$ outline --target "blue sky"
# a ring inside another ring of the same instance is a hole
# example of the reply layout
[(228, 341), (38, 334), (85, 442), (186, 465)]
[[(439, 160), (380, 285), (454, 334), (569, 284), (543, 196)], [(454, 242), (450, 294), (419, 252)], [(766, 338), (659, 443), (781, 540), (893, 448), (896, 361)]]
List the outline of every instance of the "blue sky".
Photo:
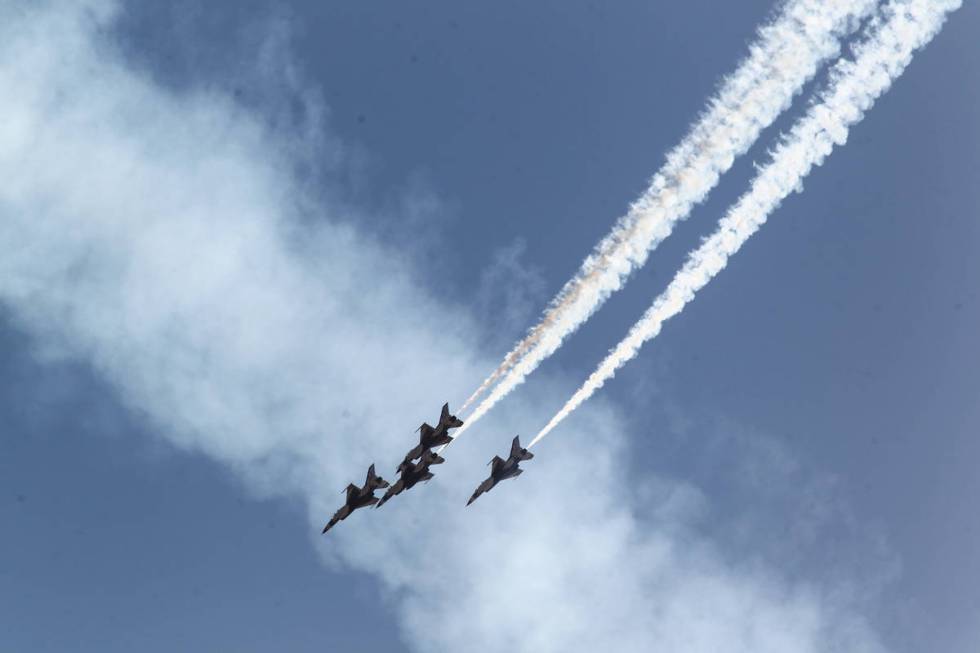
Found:
[(484, 641), (483, 650), (557, 650), (591, 607), (616, 598), (629, 620), (601, 611), (587, 645), (810, 651), (845, 641), (851, 650), (972, 651), (980, 644), (980, 532), (975, 515), (978, 409), (977, 114), (978, 9), (968, 2), (851, 135), (680, 316), (590, 403), (539, 448), (528, 474), (463, 512), (465, 498), (515, 431), (530, 435), (546, 421), (665, 285), (688, 252), (746, 187), (776, 136), (800, 114), (805, 97), (776, 122), (629, 283), (526, 384), (452, 450), (436, 481), (320, 538), (319, 527), (369, 462), (393, 469), (416, 425), (448, 399), (457, 405), (529, 325), (681, 138), (722, 76), (732, 71), (771, 3), (468, 3), (365, 3), (173, 3), (165, 8), (91, 3), (92, 15), (63, 5), (40, 12), (0, 3), (18, 33), (0, 48), (0, 74), (14, 99), (4, 110), (2, 236), (11, 255), (1, 267), (0, 400), (0, 648), (15, 650), (457, 650), (461, 642)]

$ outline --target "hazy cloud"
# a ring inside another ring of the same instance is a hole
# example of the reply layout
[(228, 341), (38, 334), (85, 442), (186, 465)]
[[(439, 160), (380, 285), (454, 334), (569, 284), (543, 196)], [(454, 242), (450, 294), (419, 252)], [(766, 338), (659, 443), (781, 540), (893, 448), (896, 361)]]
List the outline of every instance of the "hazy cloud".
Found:
[(483, 324), (494, 324), (493, 328), (488, 330), (490, 338), (488, 345), (495, 349), (506, 347), (525, 329), (531, 317), (546, 302), (546, 286), (544, 277), (534, 264), (526, 260), (527, 245), (523, 239), (517, 239), (510, 244), (495, 251), (489, 265), (481, 272), (474, 310), (477, 317)]

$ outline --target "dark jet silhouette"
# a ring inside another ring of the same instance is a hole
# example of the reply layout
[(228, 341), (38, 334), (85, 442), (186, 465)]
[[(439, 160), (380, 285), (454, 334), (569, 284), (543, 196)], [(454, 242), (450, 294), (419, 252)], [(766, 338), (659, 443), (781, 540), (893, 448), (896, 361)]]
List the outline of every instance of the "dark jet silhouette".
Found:
[(521, 446), (517, 435), (512, 442), (510, 454), (507, 460), (503, 460), (498, 456), (494, 456), (490, 463), (491, 467), (491, 476), (480, 484), (467, 503), (467, 507), (484, 493), (489, 491), (500, 481), (518, 476), (524, 471), (519, 468), (519, 463), (533, 458), (533, 454)]
[(345, 519), (355, 510), (377, 503), (378, 499), (374, 495), (375, 490), (389, 487), (389, 483), (375, 474), (375, 467), (373, 463), (369, 468), (363, 489), (351, 483), (345, 488), (346, 496), (345, 505), (338, 510), (324, 528), (321, 533), (325, 533), (339, 522)]
[(421, 457), (426, 450), (448, 444), (454, 439), (448, 433), (449, 429), (461, 427), (464, 422), (455, 416), (450, 414), (447, 402), (442, 408), (439, 422), (437, 426), (433, 427), (427, 423), (423, 423), (418, 430), (420, 434), (420, 441), (418, 445), (407, 453), (402, 464), (398, 468), (399, 473), (402, 466)]
[(404, 491), (410, 489), (420, 482), (429, 480), (435, 476), (429, 469), (430, 465), (442, 464), (446, 460), (430, 450), (425, 449), (418, 464), (406, 461), (401, 464), (398, 469), (401, 476), (386, 492), (375, 508), (379, 508), (390, 499)]

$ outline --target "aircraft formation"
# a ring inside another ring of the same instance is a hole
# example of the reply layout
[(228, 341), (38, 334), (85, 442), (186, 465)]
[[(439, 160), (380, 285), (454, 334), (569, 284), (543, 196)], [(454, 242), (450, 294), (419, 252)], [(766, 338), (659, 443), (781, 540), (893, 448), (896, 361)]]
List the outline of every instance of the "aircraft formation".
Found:
[[(435, 477), (430, 467), (446, 461), (432, 449), (447, 445), (454, 439), (449, 430), (463, 426), (463, 421), (451, 414), (447, 403), (442, 408), (437, 427), (424, 422), (417, 430), (420, 442), (410, 450), (396, 469), (399, 478), (393, 485), (375, 473), (375, 464), (370, 465), (363, 488), (350, 483), (345, 489), (346, 497), (344, 505), (337, 511), (323, 529), (323, 534), (358, 509), (373, 505), (378, 509), (392, 498), (422, 482), (426, 482)], [(524, 471), (518, 467), (520, 463), (534, 457), (526, 448), (522, 448), (518, 436), (513, 439), (509, 456), (506, 460), (496, 456), (488, 463), (491, 468), (490, 476), (479, 485), (467, 503), (467, 507), (480, 496), (489, 491), (501, 481), (520, 475)], [(380, 499), (374, 495), (375, 490), (388, 489)]]

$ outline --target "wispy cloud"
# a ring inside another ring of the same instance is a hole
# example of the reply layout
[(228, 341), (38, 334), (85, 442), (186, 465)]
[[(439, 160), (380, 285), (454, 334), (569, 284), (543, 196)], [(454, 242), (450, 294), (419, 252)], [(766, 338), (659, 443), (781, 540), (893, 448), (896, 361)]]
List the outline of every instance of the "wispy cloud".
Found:
[(547, 435), (639, 352), (644, 343), (657, 336), (666, 320), (680, 313), (702, 288), (727, 265), (728, 259), (765, 223), (769, 216), (790, 193), (801, 187), (802, 181), (813, 167), (821, 164), (836, 145), (843, 145), (851, 128), (905, 69), (915, 51), (928, 43), (940, 30), (947, 14), (960, 6), (961, 0), (895, 0), (886, 4), (881, 15), (867, 28), (869, 35), (856, 46), (853, 60), (844, 59), (831, 70), (831, 81), (820, 99), (792, 129), (772, 154), (772, 159), (753, 180), (751, 189), (743, 195), (722, 219), (716, 232), (690, 254), (687, 261), (665, 290), (579, 389), (528, 445), (532, 446)]
[[(39, 350), (87, 362), (169, 442), (228, 464), (253, 488), (306, 501), (314, 535), (337, 506), (340, 489), (374, 461), (388, 474), (411, 439), (411, 428), (438, 408), (442, 393), (462, 383), (487, 364), (464, 317), (447, 326), (431, 319), (447, 307), (413, 283), (411, 262), (366, 237), (348, 210), (343, 219), (293, 172), (316, 134), (312, 129), (271, 131), (264, 118), (215, 86), (166, 89), (128, 66), (109, 36), (116, 6), (94, 0), (83, 3), (0, 3), (0, 176), (0, 243), (0, 300)], [(832, 588), (786, 579), (774, 568), (732, 560), (688, 525), (691, 511), (635, 507), (622, 493), (621, 453), (627, 444), (614, 412), (596, 403), (582, 413), (582, 430), (570, 430), (565, 445), (521, 479), (523, 492), (496, 490), (492, 500), (464, 510), (463, 503), (484, 470), (484, 451), (458, 445), (434, 482), (372, 514), (357, 514), (317, 544), (327, 559), (372, 573), (389, 590), (410, 645), (419, 652), (468, 650), (534, 652), (605, 649), (774, 652), (877, 651), (880, 647), (859, 611)], [(552, 381), (519, 403), (513, 418), (526, 424), (534, 408), (568, 390)], [(590, 478), (589, 488), (569, 486), (568, 478)], [(495, 424), (511, 433), (514, 423)]]

